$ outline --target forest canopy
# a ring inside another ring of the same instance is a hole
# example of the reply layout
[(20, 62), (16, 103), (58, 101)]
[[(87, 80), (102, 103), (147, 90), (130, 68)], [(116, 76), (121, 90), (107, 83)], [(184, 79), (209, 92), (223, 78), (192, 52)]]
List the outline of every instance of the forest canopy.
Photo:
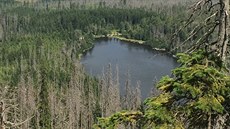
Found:
[[(217, 129), (229, 127), (229, 101), (230, 97), (229, 56), (229, 0), (202, 0), (198, 1), (182, 0), (143, 0), (113, 0), (109, 1), (97, 0), (0, 0), (0, 99), (0, 128), (43, 129), (60, 129), (64, 128), (71, 129), (112, 128), (200, 128)], [(101, 78), (97, 78), (87, 74), (79, 61), (81, 54), (93, 47), (95, 39), (101, 37), (116, 38), (140, 41), (145, 45), (164, 50), (172, 54), (176, 54), (180, 66), (172, 71), (172, 76), (163, 77), (156, 85), (160, 92), (158, 96), (152, 96), (142, 102), (140, 96), (140, 90), (138, 86), (134, 89), (130, 88), (129, 78), (127, 79), (125, 96), (120, 95), (118, 70), (113, 72), (110, 65), (106, 67)], [(184, 11), (190, 8), (190, 11)]]

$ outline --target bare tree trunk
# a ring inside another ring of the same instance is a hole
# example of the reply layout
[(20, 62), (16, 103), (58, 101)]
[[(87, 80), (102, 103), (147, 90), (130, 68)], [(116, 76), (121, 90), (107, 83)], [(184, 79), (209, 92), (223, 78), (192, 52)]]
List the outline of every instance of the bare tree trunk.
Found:
[[(27, 114), (29, 110), (28, 107), (27, 103), (28, 101), (26, 99), (27, 89), (26, 84), (22, 73), (21, 78), (21, 79), (18, 85), (18, 91), (17, 96), (19, 104), (19, 110), (20, 108), (19, 114), (20, 118), (19, 118), (21, 121), (25, 118), (27, 118)], [(27, 123), (25, 123), (21, 125), (21, 129), (26, 129), (28, 128)]]
[(0, 105), (0, 116), (1, 114), (0, 119), (0, 129), (5, 129), (5, 123), (4, 125), (5, 120), (4, 113), (4, 104), (1, 100)]
[(219, 20), (220, 20), (218, 39), (218, 47), (220, 56), (223, 62), (225, 62), (226, 58), (227, 49), (228, 39), (228, 33), (229, 29), (228, 31), (229, 25), (229, 0), (219, 0), (220, 4), (220, 16)]
[(117, 65), (116, 67), (116, 75), (114, 87), (114, 106), (116, 109), (115, 110), (116, 112), (120, 110), (121, 110), (121, 105), (120, 90), (119, 75), (119, 69)]
[(0, 42), (3, 41), (4, 41), (4, 35), (5, 31), (4, 26), (5, 28), (4, 24), (5, 26), (4, 22), (5, 24), (5, 19), (3, 15), (0, 14)]
[(208, 129), (212, 129), (212, 123), (211, 120), (212, 122), (211, 114), (210, 112), (208, 120)]
[(55, 129), (55, 119), (56, 111), (55, 113), (56, 105), (56, 99), (57, 101), (56, 97), (54, 85), (51, 85), (49, 89), (49, 99), (51, 114), (51, 119), (52, 117), (51, 122), (51, 128), (54, 129)]
[(136, 103), (132, 106), (134, 106), (133, 109), (138, 110), (140, 108), (141, 104), (141, 94), (140, 85), (140, 81), (138, 81), (137, 84), (135, 92), (135, 95), (133, 99), (134, 99), (134, 103)]
[(125, 94), (122, 107), (123, 108), (126, 110), (131, 110), (132, 104), (132, 91), (131, 84), (130, 75), (128, 71), (127, 75), (127, 79), (125, 85)]
[(0, 43), (3, 39), (3, 27), (1, 23), (1, 18), (0, 20)]

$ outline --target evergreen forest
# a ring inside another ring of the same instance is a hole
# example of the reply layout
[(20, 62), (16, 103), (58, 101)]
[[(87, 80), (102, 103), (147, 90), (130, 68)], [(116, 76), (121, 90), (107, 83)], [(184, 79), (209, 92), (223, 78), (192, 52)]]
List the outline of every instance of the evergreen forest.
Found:
[[(104, 0), (0, 0), (0, 119), (0, 129), (226, 129), (230, 128), (230, 86), (229, 21), (229, 0), (112, 0), (108, 1)], [(136, 86), (132, 86), (128, 77), (125, 86), (125, 94), (121, 96), (118, 69), (114, 72), (111, 67), (115, 64), (108, 64), (100, 78), (88, 74), (80, 62), (83, 54), (94, 47), (95, 40), (102, 38), (113, 38), (143, 45), (170, 55), (176, 55), (176, 59), (180, 65), (172, 71), (172, 75), (161, 78), (153, 87), (157, 87), (159, 93), (142, 100), (139, 82)]]

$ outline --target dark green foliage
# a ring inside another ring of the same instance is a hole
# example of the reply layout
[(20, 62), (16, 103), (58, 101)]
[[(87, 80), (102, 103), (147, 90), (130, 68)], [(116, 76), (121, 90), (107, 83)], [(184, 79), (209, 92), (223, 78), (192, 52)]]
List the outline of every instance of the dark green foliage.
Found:
[[(165, 13), (168, 11), (162, 12), (156, 12), (139, 8), (132, 9), (130, 8), (111, 8), (105, 7), (88, 9), (81, 8), (59, 9), (47, 11), (46, 10), (38, 9), (27, 6), (18, 6), (10, 9), (6, 9), (5, 13), (7, 18), (10, 25), (16, 24), (12, 21), (17, 21), (16, 26), (9, 26), (7, 32), (7, 37), (13, 38), (17, 35), (28, 34), (36, 34), (40, 33), (47, 34), (51, 34), (60, 38), (67, 40), (74, 41), (74, 35), (76, 30), (80, 30), (83, 36), (88, 40), (89, 37), (91, 40), (93, 35), (105, 35), (109, 34), (114, 30), (122, 34), (123, 37), (128, 38), (141, 40), (146, 41), (146, 44), (152, 47), (167, 48), (168, 46), (167, 41), (169, 41), (170, 35), (176, 31), (175, 27), (179, 20), (183, 20), (178, 16), (182, 15), (186, 16), (181, 11), (175, 10), (177, 12), (173, 16)], [(15, 34), (10, 34), (12, 30)]]
[(98, 129), (103, 128), (109, 129), (113, 129), (117, 128), (119, 124), (124, 123), (135, 123), (139, 120), (143, 118), (143, 114), (140, 112), (130, 112), (132, 111), (128, 112), (125, 111), (117, 113), (114, 114), (110, 117), (106, 118), (102, 118), (98, 120), (99, 122), (99, 124), (94, 126), (94, 128)]
[(170, 99), (170, 94), (165, 94), (157, 97), (150, 98), (146, 100), (144, 106), (146, 108), (142, 111), (124, 111), (116, 113), (111, 116), (107, 118), (99, 118), (99, 122), (95, 126), (96, 129), (106, 128), (107, 129), (113, 129), (117, 128), (120, 124), (129, 124), (145, 129), (152, 128), (157, 129), (172, 128), (176, 128), (178, 129), (183, 128), (181, 123), (174, 118), (174, 116), (171, 111), (167, 111), (169, 110), (163, 106), (168, 103)]
[(41, 69), (40, 77), (41, 75), (41, 81), (38, 83), (42, 86), (41, 87), (39, 95), (39, 104), (38, 102), (39, 107), (38, 109), (40, 117), (39, 126), (44, 129), (51, 129), (51, 117), (49, 105), (48, 96), (48, 90), (49, 86), (48, 83), (47, 70), (47, 66), (43, 66), (42, 64), (40, 71)]
[(225, 70), (217, 65), (214, 60), (210, 60), (211, 54), (209, 55), (202, 51), (195, 52), (191, 55), (179, 54), (179, 62), (181, 63), (181, 67), (177, 68), (178, 69), (173, 70), (174, 78), (165, 77), (159, 82), (158, 87), (160, 89), (164, 92), (172, 94), (171, 105), (175, 105), (169, 110), (175, 110), (178, 115), (182, 115), (189, 123), (189, 127), (196, 127), (203, 128), (208, 126), (209, 118), (210, 116), (212, 120), (212, 124), (214, 127), (216, 123), (214, 122), (218, 117), (223, 116), (227, 113), (229, 113), (228, 108), (229, 108), (226, 104), (229, 99), (230, 85), (230, 78)]
[[(229, 115), (229, 105), (228, 103), (230, 99), (229, 92), (230, 94), (230, 78), (225, 69), (216, 64), (215, 60), (209, 60), (214, 59), (212, 54), (208, 54), (202, 51), (198, 51), (191, 54), (192, 55), (182, 54), (178, 54), (179, 60), (181, 66), (173, 70), (174, 78), (166, 77), (162, 78), (156, 86), (163, 92), (159, 96), (147, 99), (145, 102), (144, 111), (134, 112), (138, 114), (131, 114), (132, 117), (128, 116), (122, 116), (122, 114), (130, 112), (123, 112), (119, 113), (107, 118), (103, 118), (99, 119), (99, 123), (97, 127), (102, 127), (114, 128), (117, 124), (129, 122), (134, 123), (142, 122), (141, 128), (183, 128), (187, 127), (192, 128), (207, 128), (211, 126), (216, 127), (227, 127), (229, 119), (225, 119), (227, 113)], [(216, 122), (221, 119), (224, 120), (223, 123)], [(134, 120), (130, 119), (133, 118)]]
[[(106, 8), (104, 2), (97, 8), (80, 7), (72, 4), (69, 9), (51, 9), (46, 3), (46, 10), (30, 6), (27, 2), (22, 6), (19, 4), (13, 4), (14, 1), (7, 1), (1, 0), (0, 7), (4, 7), (0, 17), (3, 22), (4, 34), (4, 39), (1, 43), (0, 52), (0, 83), (12, 86), (17, 86), (20, 81), (21, 76), (29, 75), (33, 81), (34, 87), (40, 90), (37, 96), (38, 114), (35, 113), (31, 123), (33, 127), (40, 126), (45, 129), (50, 129), (55, 118), (51, 118), (49, 91), (52, 87), (57, 93), (57, 97), (61, 100), (59, 104), (66, 106), (67, 100), (63, 99), (69, 88), (75, 88), (75, 93), (80, 94), (81, 100), (78, 100), (81, 110), (78, 116), (74, 116), (80, 121), (75, 123), (78, 126), (86, 127), (86, 125), (80, 125), (85, 121), (84, 111), (88, 111), (87, 117), (91, 115), (94, 120), (90, 120), (85, 123), (95, 122), (97, 117), (101, 117), (100, 97), (97, 79), (85, 75), (78, 75), (77, 79), (75, 74), (84, 74), (75, 70), (75, 62), (78, 56), (93, 46), (92, 41), (96, 35), (106, 35), (114, 31), (121, 33), (123, 37), (134, 39), (144, 40), (146, 44), (152, 47), (165, 48), (170, 47), (167, 43), (171, 34), (175, 32), (176, 23), (184, 18), (185, 14), (182, 11), (182, 7), (177, 9), (173, 8), (171, 13), (163, 9), (157, 12), (140, 8), (136, 9), (128, 8)], [(180, 60), (181, 66), (173, 71), (174, 78), (166, 77), (159, 82), (158, 86), (162, 91), (161, 95), (146, 100), (141, 111), (125, 111), (117, 113), (107, 118), (101, 118), (98, 122), (97, 128), (116, 128), (119, 123), (131, 124), (140, 128), (183, 128), (185, 124), (195, 128), (206, 127), (210, 115), (213, 122), (218, 118), (229, 111), (229, 87), (230, 83), (229, 78), (224, 71), (218, 58), (209, 54), (200, 51), (191, 55), (180, 54)], [(186, 38), (186, 31), (179, 33), (181, 39)], [(120, 2), (125, 4), (129, 1), (123, 0)], [(66, 120), (70, 119), (67, 115)], [(74, 84), (79, 82), (80, 85)]]
[[(93, 110), (97, 113), (95, 117), (100, 116), (100, 108), (95, 106), (96, 104), (93, 103), (94, 99), (98, 101), (99, 96), (98, 93), (98, 83), (97, 79), (88, 76), (84, 74), (81, 68), (74, 70), (77, 58), (79, 53), (82, 53), (83, 49), (76, 48), (82, 44), (89, 44), (84, 40), (79, 41), (75, 41), (75, 43), (70, 42), (66, 43), (64, 40), (52, 35), (48, 35), (40, 34), (38, 35), (28, 35), (24, 37), (18, 37), (9, 41), (3, 42), (1, 47), (0, 56), (1, 61), (0, 64), (0, 83), (12, 87), (18, 87), (22, 77), (24, 78), (26, 76), (31, 79), (31, 82), (26, 85), (26, 87), (33, 87), (32, 95), (36, 95), (35, 101), (32, 101), (32, 103), (36, 104), (36, 111), (32, 112), (33, 117), (30, 122), (30, 126), (33, 128), (40, 128), (49, 129), (55, 124), (52, 122), (59, 118), (51, 116), (52, 114), (51, 108), (52, 102), (50, 99), (50, 94), (51, 88), (56, 94), (57, 99), (62, 100), (60, 105), (68, 106), (70, 105), (66, 105), (67, 101), (66, 95), (62, 95), (65, 93), (66, 94), (71, 88), (75, 88), (75, 94), (81, 94), (82, 100), (77, 100), (81, 102), (85, 102), (81, 105), (91, 108), (83, 111)], [(77, 84), (69, 82), (74, 80)], [(84, 46), (81, 48), (88, 47), (87, 45)], [(82, 91), (76, 90), (78, 88)], [(68, 111), (67, 109), (61, 109)], [(79, 88), (80, 86), (83, 88)], [(65, 116), (67, 118), (69, 117)]]

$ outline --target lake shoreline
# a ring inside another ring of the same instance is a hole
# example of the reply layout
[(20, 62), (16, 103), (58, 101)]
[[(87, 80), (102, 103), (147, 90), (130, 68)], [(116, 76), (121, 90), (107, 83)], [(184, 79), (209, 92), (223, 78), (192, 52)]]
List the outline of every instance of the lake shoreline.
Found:
[[(175, 56), (177, 55), (171, 54), (164, 48), (158, 48), (152, 47), (149, 45), (145, 44), (146, 41), (134, 39), (132, 39), (126, 38), (121, 36), (123, 35), (117, 32), (113, 32), (113, 33), (105, 35), (93, 35), (94, 39), (106, 38), (111, 39), (113, 38), (116, 39), (130, 43), (132, 43), (141, 45), (149, 47), (153, 50), (156, 50), (157, 51), (166, 53), (170, 55), (174, 58), (178, 58)], [(78, 59), (81, 59), (82, 55), (86, 52), (94, 47), (94, 43), (93, 46), (92, 46), (88, 48), (83, 50), (82, 53), (78, 54)]]
[[(110, 39), (108, 37), (104, 37), (99, 39), (96, 39), (94, 43), (94, 47), (90, 50), (83, 54), (80, 61), (88, 74), (96, 77), (100, 77), (105, 71), (103, 70), (108, 70), (108, 64), (112, 64), (111, 70), (113, 71), (113, 74), (115, 74), (117, 69), (119, 70), (119, 75), (121, 87), (125, 87), (126, 79), (133, 80), (129, 83), (133, 86), (136, 86), (137, 82), (140, 81), (141, 88), (143, 92), (142, 97), (145, 98), (149, 95), (153, 85), (154, 79), (159, 79), (163, 76), (172, 74), (169, 72), (177, 66), (176, 60), (170, 55), (166, 53), (154, 50), (150, 47), (145, 45), (141, 45), (124, 41), (119, 40), (114, 38)], [(131, 76), (127, 76), (129, 73)], [(123, 93), (124, 89), (121, 89)]]
[(151, 47), (152, 49), (158, 51), (166, 52), (168, 51), (164, 48), (158, 48), (152, 47), (149, 45), (145, 44), (146, 41), (141, 40), (133, 39), (126, 38), (121, 36), (123, 34), (114, 34), (116, 35), (112, 34), (108, 34), (106, 35), (94, 35), (95, 40), (96, 39), (105, 38), (113, 38), (118, 39), (122, 41), (131, 42), (129, 43), (134, 43), (142, 45)]

